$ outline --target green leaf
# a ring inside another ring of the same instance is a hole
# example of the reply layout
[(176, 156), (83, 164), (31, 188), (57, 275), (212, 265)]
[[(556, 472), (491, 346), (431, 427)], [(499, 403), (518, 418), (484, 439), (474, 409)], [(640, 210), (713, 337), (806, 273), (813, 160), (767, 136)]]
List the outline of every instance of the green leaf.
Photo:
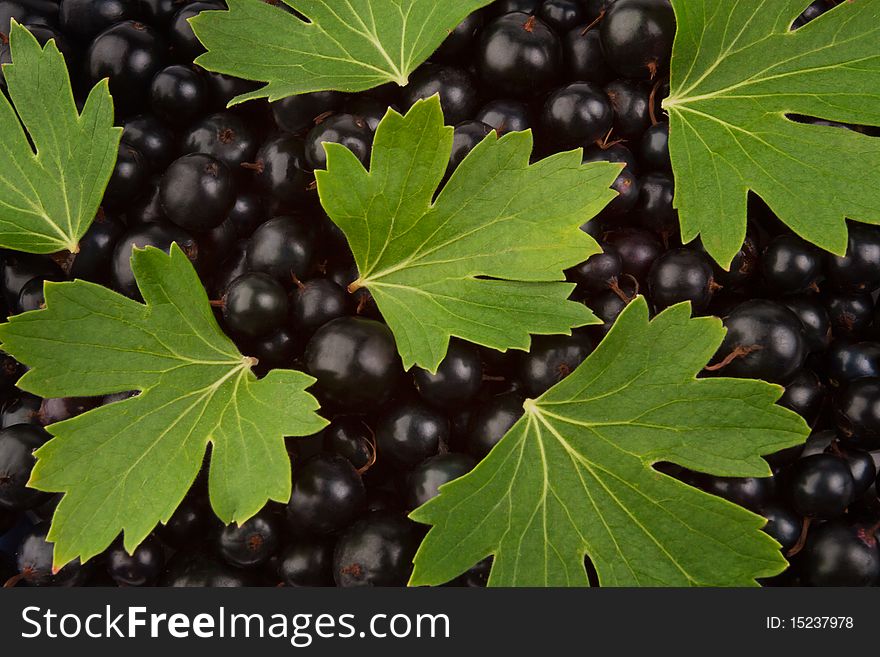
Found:
[[(114, 168), (122, 129), (113, 127), (114, 111), (107, 81), (102, 81), (92, 89), (80, 115), (77, 111), (65, 62), (52, 39), (43, 49), (29, 31), (13, 21), (10, 36), (12, 64), (4, 65), (3, 70), (14, 109), (4, 95), (0, 94), (0, 224), (0, 247), (35, 253), (50, 253), (66, 250), (74, 252), (96, 213)], [(22, 122), (36, 149), (35, 153), (22, 126)]]
[(563, 270), (587, 259), (600, 250), (594, 240), (578, 228), (615, 197), (609, 186), (620, 172), (620, 165), (604, 162), (581, 165), (581, 151), (562, 153), (530, 165), (531, 132), (486, 137), (463, 161), (435, 200), (436, 191), (447, 170), (454, 129), (445, 126), (438, 97), (415, 104), (405, 117), (390, 110), (376, 131), (369, 174), (350, 151), (339, 144), (324, 144), (328, 157), (327, 171), (316, 171), (320, 200), (331, 219), (343, 230), (354, 254), (361, 277), (349, 289), (368, 288), (394, 335), (406, 369), (415, 363), (434, 372), (444, 357), (451, 335), (497, 349), (528, 349), (531, 334), (570, 333), (570, 328), (598, 322), (584, 305), (567, 300), (574, 286), (564, 282)]
[(672, 0), (678, 23), (671, 68), (671, 96), (663, 103), (670, 116), (670, 151), (676, 178), (675, 204), (680, 214), (682, 236), (686, 241), (700, 235), (708, 252), (726, 268), (743, 242), (746, 228), (746, 201), (748, 189), (760, 195), (785, 224), (809, 241), (842, 256), (848, 240), (844, 217), (867, 223), (880, 223), (880, 140), (842, 128), (800, 124), (786, 117), (790, 113), (849, 123), (880, 125), (880, 2), (845, 2), (793, 33), (788, 28), (805, 6), (804, 0)]
[[(268, 3), (261, 0), (228, 0), (228, 11), (207, 11), (191, 19), (194, 32), (208, 50), (195, 61), (208, 70), (266, 83), (265, 87), (234, 99), (232, 104), (266, 96), (274, 100), (297, 94), (325, 90), (353, 92), (363, 91), (390, 82), (405, 86), (410, 74), (434, 52), (453, 29), (469, 14), (489, 4), (490, 0), (290, 0)], [(309, 19), (304, 21), (286, 11), (289, 6)]]
[(695, 378), (722, 341), (724, 330), (718, 318), (689, 318), (689, 304), (675, 305), (649, 322), (647, 302), (641, 297), (628, 306), (600, 346), (572, 374), (536, 400), (525, 401), (525, 414), (473, 472), (442, 487), (440, 495), (412, 513), (413, 520), (433, 525), (416, 556), (412, 585), (442, 584), (492, 553), (495, 557), (488, 584), (498, 586), (587, 586), (584, 555), (591, 558), (603, 586), (745, 586), (782, 571), (786, 565), (776, 542), (760, 530), (765, 520), (731, 503), (697, 490), (651, 467), (662, 460), (718, 476), (768, 477), (771, 471), (761, 456), (803, 442), (809, 429), (799, 416), (774, 404), (783, 391), (779, 386), (752, 380)]
[(124, 530), (126, 548), (132, 550), (161, 522), (166, 522), (188, 491), (201, 467), (208, 443), (212, 444), (209, 484), (211, 503), (223, 522), (241, 522), (254, 515), (269, 499), (285, 503), (291, 495), (291, 472), (284, 436), (312, 435), (327, 423), (315, 413), (317, 401), (304, 390), (315, 381), (301, 372), (275, 370), (259, 381), (251, 370), (255, 360), (242, 356), (217, 324), (202, 285), (184, 253), (174, 244), (169, 255), (153, 248), (134, 252), (132, 265), (146, 306), (87, 281), (45, 284), (47, 309), (21, 314), (0, 326), (2, 348), (30, 367), (18, 386), (43, 397), (93, 396), (126, 391), (142, 391), (138, 395), (47, 427), (55, 437), (36, 452), (38, 459), (29, 485), (41, 490), (65, 493), (55, 514), (48, 540), (55, 541), (55, 562), (59, 566), (79, 556), (84, 560), (101, 552)]

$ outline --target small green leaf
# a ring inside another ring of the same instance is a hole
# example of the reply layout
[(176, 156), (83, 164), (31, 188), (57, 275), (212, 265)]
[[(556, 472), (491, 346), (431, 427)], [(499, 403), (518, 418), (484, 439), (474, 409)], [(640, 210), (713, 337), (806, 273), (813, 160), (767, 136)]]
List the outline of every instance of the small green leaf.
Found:
[(326, 144), (328, 170), (316, 172), (320, 200), (331, 219), (343, 230), (354, 254), (361, 277), (349, 289), (368, 288), (394, 335), (406, 369), (415, 363), (434, 372), (445, 355), (451, 335), (499, 350), (528, 348), (531, 334), (570, 333), (571, 328), (598, 322), (584, 305), (567, 300), (574, 286), (564, 282), (563, 271), (599, 251), (598, 244), (578, 227), (594, 216), (615, 196), (609, 187), (620, 171), (620, 165), (605, 162), (582, 165), (580, 151), (558, 154), (531, 165), (532, 138), (529, 132), (486, 137), (463, 161), (435, 199), (436, 191), (445, 174), (452, 146), (453, 128), (445, 127), (438, 97), (416, 103), (404, 118), (391, 109), (376, 130), (369, 173), (349, 150), (339, 144)]
[(138, 395), (47, 427), (55, 438), (39, 449), (30, 485), (40, 490), (65, 493), (55, 513), (49, 539), (55, 543), (55, 562), (59, 566), (79, 556), (84, 560), (103, 551), (124, 529), (126, 549), (132, 550), (161, 522), (167, 521), (183, 498), (201, 468), (208, 443), (212, 444), (209, 490), (214, 511), (224, 522), (243, 522), (271, 500), (286, 502), (291, 495), (291, 471), (284, 436), (311, 435), (327, 423), (315, 413), (317, 401), (304, 390), (315, 381), (301, 372), (275, 370), (259, 381), (251, 370), (254, 360), (243, 356), (217, 324), (198, 276), (182, 251), (174, 244), (169, 255), (153, 248), (134, 252), (132, 264), (145, 304), (138, 303), (98, 285), (81, 281), (46, 284), (46, 309), (15, 316), (0, 328), (3, 349), (30, 367), (18, 384), (23, 389), (44, 397), (91, 396), (138, 390)]
[[(352, 92), (363, 91), (391, 82), (406, 86), (409, 74), (425, 61), (461, 21), (471, 13), (491, 3), (487, 0), (283, 0), (282, 6), (260, 0), (228, 0), (228, 11), (205, 11), (191, 20), (194, 32), (208, 50), (195, 61), (208, 70), (266, 83), (265, 87), (234, 99), (233, 103), (265, 97), (275, 100), (296, 94), (325, 90)], [(304, 21), (286, 10), (289, 6), (309, 20)]]
[(845, 219), (880, 224), (880, 140), (850, 130), (798, 123), (785, 115), (796, 114), (849, 123), (880, 125), (880, 3), (867, 1), (845, 2), (793, 33), (789, 27), (805, 6), (804, 0), (672, 0), (678, 22), (671, 67), (671, 94), (663, 104), (670, 117), (670, 151), (676, 179), (676, 201), (685, 242), (699, 236), (710, 254), (727, 268), (743, 242), (746, 229), (746, 203), (748, 189), (760, 195), (783, 222), (808, 241), (843, 256), (847, 243)]
[[(114, 113), (112, 100), (106, 80), (94, 86), (80, 115), (77, 111), (65, 62), (53, 40), (42, 49), (32, 34), (13, 20), (10, 37), (12, 63), (2, 67), (14, 109), (4, 95), (0, 97), (0, 247), (41, 254), (68, 250), (75, 253), (80, 238), (87, 230), (97, 211), (114, 168), (122, 129), (113, 127)], [(22, 127), (23, 123), (36, 149), (35, 153)]]
[(641, 297), (627, 307), (600, 346), (572, 374), (536, 400), (525, 402), (525, 414), (473, 472), (442, 487), (440, 495), (412, 513), (413, 520), (433, 525), (416, 556), (412, 585), (440, 584), (450, 580), (490, 554), (495, 554), (489, 584), (496, 586), (587, 586), (584, 555), (590, 557), (603, 586), (745, 586), (782, 571), (786, 565), (776, 542), (761, 531), (764, 519), (731, 503), (691, 487), (651, 467), (662, 460), (718, 476), (768, 477), (771, 471), (761, 456), (803, 442), (810, 430), (799, 416), (775, 404), (783, 389), (757, 380), (695, 378), (722, 341), (724, 330), (718, 318), (690, 319), (688, 303), (671, 307), (649, 322), (647, 302)]

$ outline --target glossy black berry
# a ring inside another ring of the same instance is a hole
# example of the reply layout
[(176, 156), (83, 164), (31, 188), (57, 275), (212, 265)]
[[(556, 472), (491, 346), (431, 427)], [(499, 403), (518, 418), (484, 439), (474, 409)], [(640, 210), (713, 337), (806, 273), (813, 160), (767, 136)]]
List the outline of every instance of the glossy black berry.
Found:
[(804, 551), (804, 570), (808, 582), (814, 586), (873, 586), (880, 578), (880, 553), (878, 549), (876, 537), (869, 527), (847, 524), (841, 521), (835, 521), (821, 525), (811, 531)]
[(675, 15), (669, 0), (616, 0), (609, 8), (600, 25), (603, 48), (609, 63), (619, 74), (632, 78), (653, 78), (669, 61), (676, 29)]
[(192, 127), (183, 139), (183, 154), (199, 153), (209, 155), (224, 163), (232, 172), (241, 172), (243, 163), (250, 162), (255, 158), (258, 146), (253, 131), (241, 117), (230, 112), (222, 112), (208, 116)]
[(175, 554), (159, 581), (159, 586), (174, 588), (234, 588), (250, 586), (255, 583), (246, 571), (239, 570), (221, 561), (212, 555), (197, 551), (184, 551)]
[(497, 132), (499, 136), (511, 132), (518, 132), (527, 130), (532, 127), (531, 111), (526, 104), (516, 100), (494, 100), (482, 107), (475, 115), (475, 120), (488, 125)]
[(472, 150), (492, 132), (493, 128), (486, 124), (479, 121), (466, 121), (456, 126), (454, 131), (453, 144), (449, 164), (446, 172), (450, 174), (456, 169)]
[(360, 476), (350, 462), (341, 456), (328, 454), (320, 454), (308, 460), (295, 474), (292, 495), (287, 507), (287, 518), (293, 528), (316, 534), (329, 534), (343, 529), (353, 522), (363, 507), (365, 499), (365, 490)]
[(581, 25), (569, 30), (563, 39), (563, 50), (565, 63), (570, 79), (592, 82), (603, 86), (616, 77), (609, 67), (602, 50), (600, 35), (598, 29), (587, 29), (587, 25)]
[(782, 235), (771, 241), (764, 250), (761, 260), (761, 266), (764, 279), (769, 289), (778, 294), (786, 294), (802, 292), (815, 287), (819, 278), (822, 274), (822, 256), (820, 251), (797, 236), (791, 235)]
[(21, 579), (29, 585), (38, 587), (45, 586), (71, 587), (81, 585), (89, 573), (78, 559), (67, 564), (59, 572), (54, 572), (53, 565), (54, 545), (47, 540), (49, 523), (42, 523), (33, 527), (25, 536), (19, 546), (16, 556), (16, 564)]
[(122, 141), (119, 147), (117, 159), (111, 177), (104, 194), (103, 202), (104, 206), (110, 209), (119, 209), (141, 194), (149, 181), (151, 170), (144, 156), (135, 148)]
[(548, 142), (561, 149), (568, 149), (595, 141), (604, 136), (611, 127), (613, 116), (611, 106), (601, 88), (589, 82), (577, 82), (561, 88), (550, 95), (543, 108), (540, 121), (541, 133)]
[(818, 417), (825, 399), (825, 388), (817, 375), (809, 369), (802, 369), (786, 384), (784, 393), (777, 403), (799, 414), (811, 425), (815, 423)]
[(611, 232), (605, 236), (605, 240), (620, 256), (624, 274), (628, 274), (643, 282), (647, 280), (647, 275), (656, 259), (664, 252), (663, 244), (652, 233), (646, 230), (628, 228)]
[(506, 393), (491, 398), (478, 405), (476, 411), (469, 424), (466, 444), (468, 453), (478, 459), (483, 459), (524, 413), (523, 407), (524, 397), (519, 393)]
[(376, 441), (378, 458), (401, 468), (411, 467), (436, 454), (442, 445), (448, 444), (450, 429), (449, 421), (444, 415), (421, 402), (408, 402), (398, 404), (381, 418), (376, 428)]
[(426, 65), (413, 74), (408, 85), (402, 90), (401, 101), (404, 109), (410, 108), (419, 100), (428, 98), (436, 94), (439, 95), (446, 125), (454, 125), (471, 118), (476, 108), (478, 93), (474, 80), (465, 70), (448, 66)]
[(739, 305), (723, 320), (727, 331), (723, 342), (716, 355), (716, 364), (714, 368), (725, 376), (762, 379), (773, 382), (786, 383), (803, 364), (806, 354), (806, 348), (802, 324), (794, 314), (784, 306), (767, 300), (750, 300)]
[(204, 51), (204, 47), (195, 35), (188, 20), (204, 11), (221, 9), (225, 8), (223, 3), (216, 2), (194, 2), (182, 6), (171, 19), (169, 31), (172, 55), (179, 61), (191, 61)]
[(282, 129), (295, 134), (304, 133), (313, 126), (317, 117), (327, 112), (334, 112), (340, 109), (345, 99), (343, 94), (333, 91), (322, 91), (290, 96), (272, 103), (272, 111), (276, 122)]
[(268, 335), (280, 329), (287, 317), (288, 309), (288, 299), (285, 290), (276, 280), (265, 274), (254, 272), (243, 275), (231, 283), (223, 300), (223, 318), (227, 327), (235, 333), (250, 337), (259, 337)]
[(300, 284), (295, 287), (291, 295), (291, 318), (292, 324), (303, 336), (310, 336), (319, 328), (328, 322), (348, 314), (350, 309), (350, 295), (331, 280), (324, 278), (316, 278)]
[(306, 161), (311, 169), (325, 169), (327, 165), (327, 159), (324, 143), (330, 143), (339, 144), (349, 149), (360, 161), (366, 168), (369, 164), (373, 138), (373, 132), (363, 118), (349, 114), (335, 114), (324, 119), (309, 131), (305, 139), (305, 151)]
[[(141, 114), (125, 120), (122, 141), (136, 150), (144, 157), (146, 165), (154, 172), (162, 172), (172, 162), (176, 155), (176, 138), (172, 130), (155, 116), (151, 114)], [(130, 203), (130, 197), (124, 200)]]
[(604, 248), (602, 253), (594, 254), (583, 263), (568, 271), (569, 279), (577, 283), (579, 289), (588, 294), (596, 294), (607, 290), (616, 285), (618, 280), (622, 275), (622, 263), (619, 255), (611, 249)]
[(305, 278), (311, 268), (317, 244), (317, 237), (314, 225), (305, 217), (278, 216), (262, 224), (255, 230), (248, 243), (247, 252), (248, 265), (252, 270), (268, 274), (286, 286), (292, 285), (294, 278)]
[(475, 44), (480, 30), (484, 22), (482, 11), (475, 11), (468, 16), (452, 30), (444, 41), (431, 57), (432, 61), (448, 63), (455, 63), (463, 59)]
[(372, 410), (386, 401), (394, 394), (403, 372), (393, 336), (388, 327), (376, 321), (354, 317), (342, 317), (328, 323), (319, 329), (308, 343), (305, 354), (306, 370), (317, 379), (316, 388), (322, 398), (342, 408)]
[(836, 394), (834, 401), (838, 427), (847, 441), (858, 447), (873, 449), (880, 448), (880, 379), (874, 378), (862, 378), (852, 382)]
[(880, 378), (880, 343), (874, 342), (852, 342), (844, 340), (832, 342), (825, 355), (825, 370), (830, 383), (834, 386), (844, 387), (853, 381), (863, 378)]
[(134, 248), (142, 249), (149, 246), (168, 252), (172, 243), (176, 242), (182, 250), (193, 258), (197, 251), (197, 247), (192, 237), (176, 226), (168, 224), (150, 223), (135, 226), (119, 238), (114, 249), (111, 265), (110, 277), (112, 285), (116, 290), (132, 298), (139, 298), (138, 286), (131, 267), (131, 256)]
[(872, 291), (880, 287), (880, 228), (860, 223), (850, 223), (847, 249), (845, 257), (829, 254), (827, 265), (827, 275), (830, 282), (841, 289)]
[(308, 172), (303, 140), (289, 133), (271, 138), (260, 147), (253, 163), (245, 163), (241, 165), (253, 171), (255, 185), (259, 191), (282, 203), (291, 204), (303, 198), (312, 179)]
[(781, 544), (782, 552), (786, 552), (795, 546), (801, 534), (803, 522), (797, 514), (782, 506), (773, 505), (765, 507), (761, 513), (768, 520), (763, 530)]
[(0, 508), (19, 511), (33, 507), (45, 500), (46, 495), (40, 491), (27, 487), (35, 461), (33, 451), (42, 446), (48, 439), (48, 435), (37, 427), (30, 424), (17, 424), (0, 430)]
[(162, 179), (160, 190), (160, 199), (167, 218), (184, 229), (192, 231), (208, 230), (221, 224), (226, 218), (235, 200), (235, 185), (229, 168), (217, 159), (204, 154), (191, 154), (178, 159), (169, 167)]
[(655, 261), (648, 275), (649, 292), (650, 298), (658, 311), (677, 303), (689, 301), (694, 311), (700, 313), (706, 310), (717, 287), (714, 281), (713, 272), (710, 260), (702, 252), (687, 248), (669, 250)]
[(605, 90), (614, 114), (614, 135), (619, 138), (638, 142), (651, 123), (650, 110), (650, 98), (651, 88), (650, 84), (639, 81), (624, 78), (615, 80), (605, 86)]
[(150, 101), (153, 112), (165, 122), (172, 125), (186, 125), (199, 116), (207, 106), (209, 92), (205, 77), (192, 66), (172, 65), (158, 72), (153, 79), (150, 86)]
[(412, 570), (412, 560), (418, 547), (421, 537), (416, 525), (402, 515), (386, 512), (374, 512), (360, 520), (347, 530), (336, 545), (333, 562), (333, 577), (338, 587), (378, 586), (399, 587), (407, 585)]
[(221, 557), (230, 565), (240, 568), (254, 568), (266, 563), (277, 550), (280, 543), (280, 531), (277, 521), (270, 513), (264, 511), (242, 523), (230, 525), (223, 528), (217, 539), (218, 551)]
[(111, 91), (116, 107), (126, 114), (136, 109), (142, 110), (146, 102), (152, 78), (166, 61), (166, 46), (160, 35), (151, 27), (143, 23), (127, 20), (113, 25), (99, 34), (92, 42), (87, 55), (87, 71), (91, 84), (96, 84), (104, 78), (109, 78)]
[(117, 584), (125, 586), (142, 586), (152, 584), (160, 574), (164, 566), (165, 560), (164, 550), (157, 540), (147, 537), (131, 554), (120, 544), (113, 546), (107, 553), (106, 557), (108, 574)]
[(641, 142), (639, 152), (640, 159), (648, 170), (668, 172), (672, 170), (669, 148), (669, 124), (664, 122), (648, 127), (644, 133)]
[(528, 353), (522, 355), (518, 370), (519, 379), (524, 383), (527, 394), (533, 398), (538, 397), (573, 372), (591, 352), (594, 346), (592, 341), (584, 332), (576, 332), (571, 336), (534, 336)]
[(829, 519), (842, 515), (853, 499), (855, 491), (855, 483), (849, 466), (844, 459), (833, 454), (816, 454), (802, 458), (795, 464), (790, 483), (791, 499), (794, 510), (804, 516), (822, 519)]
[(126, 20), (140, 18), (138, 3), (127, 0), (62, 0), (59, 5), (58, 16), (61, 29), (79, 39), (88, 40), (112, 25)]
[(321, 539), (298, 537), (292, 544), (288, 545), (278, 557), (277, 568), (278, 575), (282, 583), (290, 587), (321, 587), (333, 585), (332, 565), (333, 555), (333, 542)]
[(482, 384), (483, 368), (478, 350), (470, 344), (455, 340), (450, 343), (446, 355), (439, 365), (436, 374), (422, 368), (414, 368), (414, 380), (416, 388), (423, 399), (432, 405), (442, 408), (453, 409), (472, 400), (478, 392)]
[(409, 509), (418, 508), (439, 494), (439, 487), (467, 474), (476, 464), (476, 460), (467, 454), (453, 453), (449, 452), (431, 457), (415, 467), (407, 476), (405, 485), (407, 505)]
[(493, 20), (483, 30), (478, 56), (478, 66), (483, 82), (498, 92), (515, 98), (527, 96), (552, 86), (562, 71), (562, 50), (560, 40), (554, 31), (538, 18), (524, 13), (509, 13)]
[(869, 292), (829, 292), (821, 295), (831, 324), (833, 335), (838, 338), (851, 338), (856, 339), (866, 335), (873, 321), (874, 311), (874, 300)]
[(375, 457), (375, 440), (373, 431), (360, 416), (346, 415), (336, 416), (323, 432), (323, 443), (324, 449), (347, 459), (356, 469), (360, 470), (368, 466)]
[(824, 350), (830, 342), (832, 332), (830, 320), (823, 304), (815, 295), (798, 295), (784, 298), (781, 302), (798, 317), (804, 329), (807, 349), (811, 352), (816, 352)]

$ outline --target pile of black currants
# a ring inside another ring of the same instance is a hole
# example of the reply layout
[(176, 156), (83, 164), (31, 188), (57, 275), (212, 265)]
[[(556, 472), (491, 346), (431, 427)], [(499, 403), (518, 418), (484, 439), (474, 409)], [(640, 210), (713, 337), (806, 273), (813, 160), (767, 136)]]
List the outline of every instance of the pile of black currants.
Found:
[[(786, 387), (779, 403), (801, 414), (815, 431), (806, 445), (771, 456), (772, 479), (716, 479), (674, 468), (673, 476), (762, 514), (793, 566), (767, 585), (871, 585), (880, 581), (878, 466), (880, 462), (880, 319), (875, 302), (880, 283), (880, 228), (851, 223), (846, 257), (821, 252), (785, 228), (756, 196), (750, 199), (748, 235), (729, 272), (719, 269), (698, 243), (681, 244), (668, 146), (669, 127), (660, 104), (669, 92), (669, 64), (676, 23), (668, 0), (499, 0), (463, 21), (404, 89), (390, 84), (359, 95), (320, 91), (275, 102), (251, 101), (226, 110), (227, 101), (254, 88), (252, 83), (205, 71), (192, 63), (202, 49), (186, 20), (202, 11), (223, 8), (220, 0), (0, 0), (0, 32), (7, 34), (11, 17), (27, 26), (42, 43), (54, 38), (66, 58), (79, 104), (94, 83), (108, 76), (124, 140), (101, 210), (76, 255), (35, 256), (9, 251), (0, 256), (3, 317), (41, 308), (43, 282), (85, 278), (139, 299), (130, 264), (132, 247), (180, 245), (196, 267), (223, 327), (244, 353), (258, 359), (259, 376), (274, 368), (300, 368), (318, 379), (313, 389), (330, 424), (319, 436), (290, 440), (294, 487), (289, 505), (271, 504), (244, 525), (223, 527), (210, 511), (203, 474), (172, 518), (130, 555), (118, 544), (84, 565), (74, 563), (53, 574), (46, 532), (57, 498), (26, 488), (35, 449), (49, 438), (42, 427), (125, 397), (40, 399), (14, 387), (24, 367), (6, 355), (0, 362), (0, 581), (13, 585), (312, 586), (405, 585), (424, 530), (405, 515), (437, 494), (437, 487), (470, 471), (520, 417), (524, 400), (541, 394), (580, 365), (630, 300), (645, 294), (655, 311), (689, 300), (696, 314), (723, 317), (728, 336), (703, 375), (762, 378)], [(536, 158), (582, 146), (585, 161), (608, 160), (626, 165), (613, 185), (619, 194), (598, 218), (583, 226), (605, 250), (568, 272), (576, 295), (606, 323), (565, 336), (537, 337), (528, 353), (503, 354), (455, 340), (437, 374), (403, 370), (391, 333), (366, 290), (346, 290), (359, 275), (344, 237), (325, 215), (318, 201), (313, 172), (326, 164), (322, 142), (341, 143), (368, 165), (374, 131), (389, 107), (404, 111), (419, 99), (439, 94), (447, 123), (456, 126), (450, 172), (490, 132), (534, 130)], [(486, 559), (451, 585), (485, 586), (491, 561)], [(816, 0), (792, 26), (794, 30), (833, 6), (833, 0)], [(0, 34), (0, 61), (9, 62), (8, 41)]]

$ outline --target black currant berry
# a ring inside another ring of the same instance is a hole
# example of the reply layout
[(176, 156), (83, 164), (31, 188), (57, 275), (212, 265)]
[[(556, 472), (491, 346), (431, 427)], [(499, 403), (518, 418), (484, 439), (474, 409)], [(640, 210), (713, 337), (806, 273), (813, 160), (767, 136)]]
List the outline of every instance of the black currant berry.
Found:
[(560, 149), (567, 149), (591, 143), (603, 137), (611, 127), (613, 116), (612, 110), (607, 98), (599, 87), (589, 82), (577, 82), (561, 88), (550, 95), (543, 108), (540, 122), (543, 138)]
[(226, 218), (235, 200), (235, 185), (229, 168), (219, 160), (208, 155), (192, 154), (179, 158), (168, 169), (162, 179), (160, 190), (160, 199), (165, 213), (169, 220), (189, 231), (209, 230), (221, 224)]
[(316, 278), (296, 286), (291, 295), (291, 323), (304, 336), (310, 336), (319, 328), (328, 322), (348, 314), (350, 307), (350, 297), (347, 292), (330, 280), (325, 278)]
[(265, 274), (252, 272), (235, 279), (230, 285), (222, 302), (223, 318), (226, 326), (235, 333), (254, 338), (268, 335), (281, 328), (286, 319), (289, 307), (287, 295), (283, 287), (271, 277)]
[(310, 459), (295, 472), (292, 496), (287, 506), (287, 518), (293, 528), (316, 534), (329, 534), (345, 528), (353, 522), (362, 509), (365, 501), (365, 490), (359, 474), (348, 460), (338, 455), (319, 454)]
[(686, 248), (669, 250), (655, 261), (649, 274), (648, 279), (650, 298), (658, 311), (680, 302), (689, 301), (695, 313), (701, 313), (706, 310), (718, 285), (714, 282), (712, 264), (702, 252)]
[(600, 25), (600, 30), (604, 52), (609, 63), (619, 74), (631, 78), (652, 78), (665, 67), (670, 57), (676, 29), (675, 15), (669, 0), (616, 0), (608, 9)]
[(162, 571), (165, 561), (164, 549), (154, 538), (147, 538), (130, 555), (121, 544), (117, 544), (108, 551), (106, 555), (108, 575), (118, 584), (125, 586), (142, 586), (152, 584)]
[(527, 130), (532, 127), (531, 111), (527, 105), (519, 101), (513, 100), (494, 100), (482, 107), (475, 116), (475, 120), (488, 125), (497, 132), (499, 136), (511, 132), (518, 132)]
[(277, 566), (278, 576), (285, 585), (291, 587), (321, 587), (333, 585), (332, 565), (333, 555), (333, 542), (328, 540), (302, 538), (298, 537), (292, 544), (287, 546), (278, 557)]
[(848, 463), (842, 458), (833, 454), (815, 454), (801, 458), (795, 465), (790, 480), (790, 491), (793, 508), (801, 515), (821, 519), (829, 519), (842, 515), (853, 499), (855, 491), (855, 483)]
[(412, 561), (419, 544), (421, 536), (416, 525), (402, 515), (386, 512), (373, 512), (349, 528), (336, 545), (333, 562), (333, 577), (339, 587), (377, 586), (386, 587), (399, 587), (407, 585), (412, 570)]
[(469, 455), (449, 452), (430, 457), (416, 467), (407, 475), (405, 484), (408, 509), (416, 509), (435, 497), (439, 494), (439, 487), (469, 473), (476, 464), (475, 459)]
[(474, 81), (466, 71), (458, 68), (446, 66), (426, 65), (414, 73), (408, 85), (402, 90), (401, 101), (404, 109), (409, 109), (419, 100), (438, 94), (445, 119), (446, 125), (455, 125), (471, 118), (476, 108), (478, 93)]
[(297, 279), (306, 277), (312, 266), (317, 245), (317, 236), (314, 224), (303, 217), (278, 216), (262, 224), (255, 230), (248, 243), (247, 252), (248, 265), (252, 270), (268, 274), (286, 286), (291, 285)]
[(0, 507), (9, 510), (19, 511), (31, 508), (43, 502), (46, 498), (45, 494), (27, 486), (35, 461), (33, 451), (42, 446), (50, 438), (43, 430), (30, 424), (17, 424), (0, 430)]
[(317, 379), (316, 387), (322, 398), (338, 406), (353, 410), (372, 410), (386, 401), (394, 394), (403, 372), (393, 336), (388, 327), (376, 321), (353, 317), (342, 317), (326, 324), (318, 330), (308, 343), (305, 354), (306, 370)]
[(399, 403), (379, 421), (376, 431), (377, 458), (401, 468), (411, 467), (436, 454), (442, 445), (448, 444), (450, 429), (449, 421), (444, 415), (422, 403), (415, 402)]
[(515, 98), (529, 96), (553, 86), (562, 70), (562, 50), (559, 38), (550, 27), (534, 16), (523, 13), (511, 13), (500, 16), (488, 24), (483, 31), (478, 57), (478, 65), (483, 82), (501, 93)]
[(209, 90), (205, 79), (201, 73), (192, 66), (172, 65), (158, 72), (153, 79), (150, 86), (150, 99), (153, 112), (169, 125), (187, 125), (204, 111), (208, 104)]
[(468, 453), (478, 459), (483, 459), (524, 413), (523, 406), (524, 399), (520, 393), (511, 392), (496, 396), (479, 405), (469, 424), (466, 443)]
[(806, 350), (803, 326), (796, 316), (783, 305), (759, 299), (747, 301), (737, 306), (724, 320), (727, 332), (716, 356), (719, 362), (709, 368), (728, 376), (762, 379), (773, 382), (787, 383), (802, 365), (806, 356)]
[(261, 146), (256, 155), (254, 163), (243, 163), (242, 166), (254, 172), (254, 181), (257, 189), (281, 203), (292, 204), (302, 199), (307, 192), (307, 188), (313, 180), (308, 172), (303, 141), (299, 138), (289, 134), (284, 134), (270, 139)]
[(266, 563), (278, 549), (280, 541), (280, 532), (277, 521), (270, 513), (264, 511), (242, 523), (230, 525), (223, 528), (218, 537), (218, 551), (220, 555), (227, 563), (238, 568), (254, 568)]
[(422, 398), (430, 404), (442, 408), (453, 409), (472, 400), (479, 391), (482, 384), (483, 368), (478, 350), (470, 344), (453, 339), (450, 344), (446, 355), (434, 374), (422, 368), (415, 368), (414, 373), (415, 386)]
[(164, 63), (166, 55), (166, 46), (157, 32), (147, 25), (136, 21), (127, 20), (115, 24), (99, 34), (92, 42), (87, 55), (87, 71), (91, 84), (96, 84), (105, 78), (109, 78), (110, 89), (116, 106), (124, 113), (143, 108), (146, 102), (152, 78)]
[(346, 147), (356, 156), (366, 168), (369, 164), (374, 133), (363, 118), (349, 114), (335, 114), (324, 119), (310, 130), (305, 139), (305, 153), (306, 161), (312, 170), (325, 169), (327, 165), (327, 157), (323, 143), (335, 143)]
[(880, 555), (875, 534), (867, 527), (853, 526), (840, 521), (833, 521), (817, 527), (810, 532), (804, 552), (804, 569), (807, 580), (814, 586), (873, 586), (880, 578)]

